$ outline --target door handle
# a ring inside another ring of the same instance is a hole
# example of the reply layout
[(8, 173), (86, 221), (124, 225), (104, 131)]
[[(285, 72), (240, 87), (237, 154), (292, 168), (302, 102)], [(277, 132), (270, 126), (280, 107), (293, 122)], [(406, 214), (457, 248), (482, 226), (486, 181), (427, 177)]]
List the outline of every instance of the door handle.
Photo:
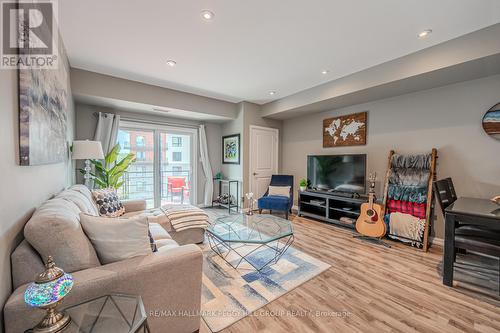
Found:
[(253, 176), (255, 176), (259, 174), (255, 172), (254, 173), (253, 171)]

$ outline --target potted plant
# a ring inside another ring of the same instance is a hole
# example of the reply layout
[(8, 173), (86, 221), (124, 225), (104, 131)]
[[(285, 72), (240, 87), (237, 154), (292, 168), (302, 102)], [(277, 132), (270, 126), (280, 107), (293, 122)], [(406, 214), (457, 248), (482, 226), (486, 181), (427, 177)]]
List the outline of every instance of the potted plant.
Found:
[(306, 191), (307, 187), (307, 179), (303, 178), (301, 179), (300, 179), (299, 183), (300, 191)]
[[(116, 144), (110, 152), (105, 157), (104, 163), (100, 160), (89, 160), (95, 167), (95, 172), (91, 173), (91, 178), (99, 188), (113, 188), (116, 190), (120, 188), (124, 184), (124, 180), (121, 178), (127, 170), (131, 164), (135, 162), (136, 158), (135, 154), (131, 153), (126, 154), (120, 161), (117, 161), (121, 148), (119, 144)], [(81, 174), (85, 172), (83, 169), (80, 169)]]

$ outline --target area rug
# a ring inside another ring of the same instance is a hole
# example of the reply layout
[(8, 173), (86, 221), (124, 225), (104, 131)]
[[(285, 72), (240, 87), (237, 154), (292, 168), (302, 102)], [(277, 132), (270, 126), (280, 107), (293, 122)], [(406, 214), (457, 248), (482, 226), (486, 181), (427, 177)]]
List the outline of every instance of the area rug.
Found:
[[(214, 253), (206, 243), (202, 248), (204, 255), (202, 298), (202, 316), (205, 322), (212, 332), (217, 332), (227, 327), (297, 287), (328, 269), (330, 265), (318, 260), (291, 246), (278, 262), (261, 271), (260, 273), (244, 265), (237, 269), (233, 268), (215, 253)], [(254, 254), (255, 261), (270, 255), (267, 248)], [(214, 214), (213, 210), (208, 210), (211, 218)], [(227, 260), (237, 260), (237, 256), (231, 257)]]

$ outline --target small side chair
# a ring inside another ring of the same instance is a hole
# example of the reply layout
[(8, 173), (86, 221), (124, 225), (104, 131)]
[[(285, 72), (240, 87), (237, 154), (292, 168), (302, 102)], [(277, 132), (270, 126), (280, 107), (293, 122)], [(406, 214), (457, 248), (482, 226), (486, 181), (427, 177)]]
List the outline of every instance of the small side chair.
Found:
[(262, 213), (262, 209), (268, 209), (271, 214), (273, 210), (277, 211), (281, 211), (285, 212), (285, 216), (287, 220), (292, 207), (294, 197), (293, 192), (294, 180), (293, 175), (272, 175), (271, 179), (270, 186), (290, 186), (290, 190), (288, 196), (269, 195), (269, 187), (264, 196), (258, 199), (258, 205), (259, 213)]

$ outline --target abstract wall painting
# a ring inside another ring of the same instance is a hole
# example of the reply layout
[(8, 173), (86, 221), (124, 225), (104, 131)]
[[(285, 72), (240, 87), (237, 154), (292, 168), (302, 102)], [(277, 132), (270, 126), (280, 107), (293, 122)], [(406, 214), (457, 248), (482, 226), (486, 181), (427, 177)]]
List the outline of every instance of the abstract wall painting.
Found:
[[(39, 69), (35, 68), (19, 69), (19, 156), (21, 165), (39, 165), (63, 162), (68, 159), (67, 126), (68, 111), (71, 101), (71, 95), (69, 77), (69, 65), (67, 61), (59, 61), (59, 69)], [(60, 52), (60, 59), (67, 59), (62, 46)]]
[(222, 164), (240, 164), (240, 134), (232, 134), (234, 135), (222, 136)]

